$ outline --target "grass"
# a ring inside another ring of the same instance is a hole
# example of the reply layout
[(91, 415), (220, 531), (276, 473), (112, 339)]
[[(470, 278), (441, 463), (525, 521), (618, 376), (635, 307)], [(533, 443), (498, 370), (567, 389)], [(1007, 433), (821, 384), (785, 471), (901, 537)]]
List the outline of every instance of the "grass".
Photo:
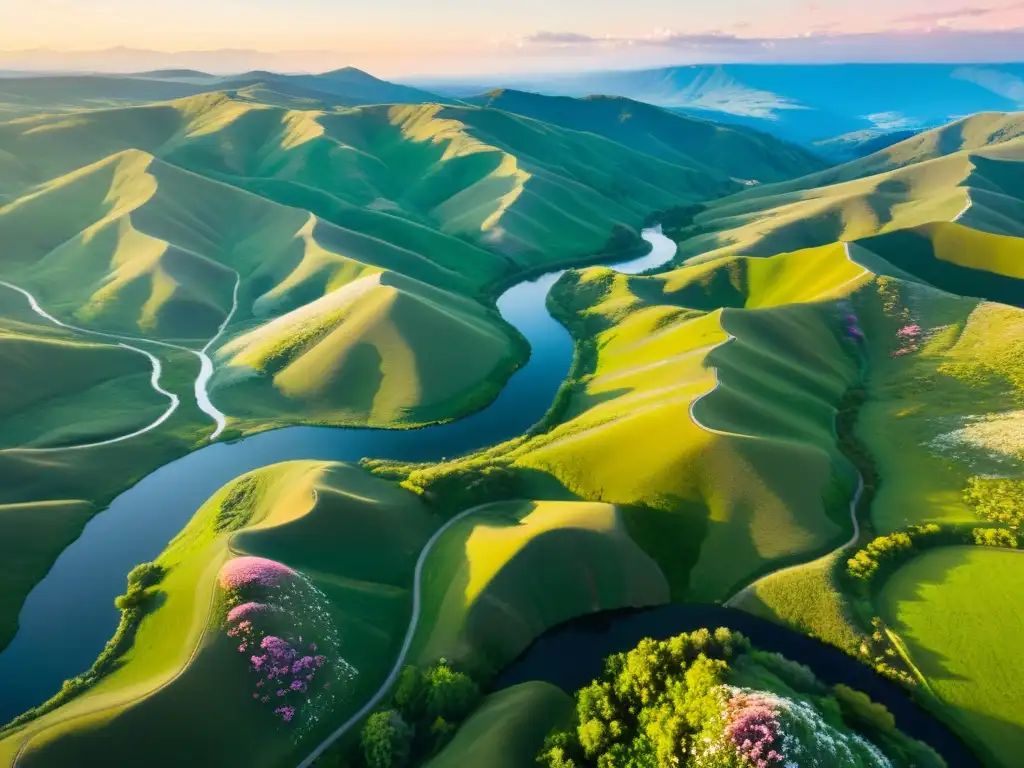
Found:
[(459, 729), (450, 744), (437, 756), (427, 763), (428, 768), (459, 768), (470, 765), (489, 766), (496, 768), (517, 768), (532, 764), (548, 733), (556, 727), (562, 726), (570, 720), (573, 710), (572, 698), (556, 687), (544, 682), (530, 682), (495, 693), (486, 698), (478, 709)]
[(822, 161), (799, 147), (753, 131), (689, 117), (626, 98), (594, 96), (583, 99), (547, 96), (508, 89), (502, 89), (467, 99), (469, 103), (499, 109), (575, 130), (594, 133), (658, 158), (686, 167), (698, 169), (728, 178), (756, 179), (765, 184), (805, 175), (823, 167)]
[[(410, 427), (447, 420), (489, 402), (526, 355), (521, 343), (492, 309), (491, 290), (514, 275), (602, 252), (614, 233), (639, 227), (652, 210), (674, 208), (733, 188), (723, 177), (671, 164), (598, 136), (572, 131), (492, 109), (423, 104), (301, 111), (212, 92), (173, 102), (63, 116), (39, 116), (0, 125), (0, 151), (34, 160), (17, 176), (21, 185), (0, 208), (0, 238), (13, 243), (0, 274), (36, 293), (59, 318), (102, 330), (201, 344), (214, 334), (229, 312), (236, 275), (242, 280), (239, 307), (223, 340), (214, 388), (242, 432), (291, 423)], [(380, 285), (356, 300), (349, 287), (376, 274)]]
[(424, 606), (420, 633), (414, 643), (411, 657), (426, 665), (444, 657), (485, 677), (512, 660), (545, 630), (571, 618), (595, 611), (660, 604), (669, 600), (668, 584), (657, 565), (630, 537), (621, 513), (611, 505), (596, 503), (550, 502), (505, 502), (467, 518), (448, 531), (431, 554), (424, 571)]
[[(518, 475), (524, 495), (547, 500), (584, 499), (617, 504), (623, 511), (630, 536), (663, 568), (674, 600), (723, 600), (753, 578), (782, 564), (824, 552), (843, 538), (849, 516), (831, 497), (836, 476), (849, 486), (850, 468), (837, 449), (832, 426), (835, 408), (858, 369), (852, 344), (843, 338), (841, 301), (870, 278), (836, 247), (769, 260), (738, 259), (702, 264), (651, 277), (627, 277), (602, 268), (569, 273), (552, 291), (557, 310), (581, 345), (573, 381), (559, 399), (556, 423), (545, 423), (545, 429), (469, 458), (435, 467), (407, 468), (421, 488), (471, 466), (499, 465)], [(701, 423), (735, 433), (717, 434), (703, 429), (691, 419), (691, 406)], [(738, 339), (723, 345), (731, 331)]]
[[(994, 429), (978, 431), (980, 419), (1013, 411), (1020, 399), (1015, 361), (1018, 353), (1021, 310), (958, 297), (912, 283), (892, 281), (881, 295), (871, 296), (864, 317), (865, 330), (878, 344), (872, 346), (872, 378), (858, 433), (876, 460), (884, 481), (872, 507), (872, 523), (881, 534), (923, 522), (971, 522), (977, 517), (964, 500), (963, 491), (970, 477), (1014, 471), (1016, 459), (991, 447), (1000, 444), (999, 434), (1013, 422), (995, 422)], [(917, 352), (893, 358), (897, 327), (910, 321), (920, 324), (925, 338)]]
[(1021, 636), (1024, 622), (1013, 600), (1007, 597), (1024, 584), (1024, 561), (1017, 553), (976, 547), (955, 547), (929, 552), (910, 562), (886, 582), (878, 601), (884, 617), (906, 643), (911, 658), (945, 706), (945, 711), (956, 730), (986, 758), (986, 765), (1015, 766), (1024, 741), (1023, 704), (1017, 682), (1024, 673), (1015, 645), (1007, 639)]
[[(246, 702), (245, 669), (221, 628), (212, 622), (217, 570), (234, 552), (275, 558), (303, 571), (328, 598), (335, 623), (344, 627), (343, 646), (347, 660), (359, 670), (358, 683), (331, 718), (342, 718), (374, 690), (388, 670), (408, 619), (409, 589), (416, 556), (435, 525), (414, 496), (353, 467), (315, 462), (294, 462), (257, 471), (226, 487), (210, 500), (156, 561), (168, 571), (159, 588), (163, 595), (158, 607), (143, 619), (120, 665), (82, 696), (0, 741), (0, 755), (16, 749), (28, 738), (30, 744), (18, 764), (52, 764), (94, 753), (129, 762), (139, 749), (158, 745), (162, 753), (191, 759), (201, 751), (213, 763), (238, 759), (240, 749), (247, 752), (246, 763), (273, 765), (295, 757), (300, 748), (283, 732), (267, 725), (266, 712)], [(164, 728), (168, 718), (179, 722), (185, 712), (191, 724), (183, 732)], [(244, 745), (220, 737), (227, 731), (245, 736)]]
[[(687, 233), (691, 236), (682, 244), (679, 258), (711, 259), (734, 254), (764, 256), (841, 241), (853, 242), (924, 226), (937, 231), (938, 256), (953, 264), (964, 259), (956, 254), (975, 253), (983, 240), (984, 269), (1013, 273), (1014, 238), (1024, 236), (1019, 221), (1024, 191), (1016, 179), (1020, 160), (1024, 158), (1024, 126), (1019, 115), (979, 115), (909, 139), (868, 157), (790, 181), (761, 185), (708, 204)], [(945, 224), (958, 217), (961, 228)], [(978, 264), (959, 265), (979, 269)]]

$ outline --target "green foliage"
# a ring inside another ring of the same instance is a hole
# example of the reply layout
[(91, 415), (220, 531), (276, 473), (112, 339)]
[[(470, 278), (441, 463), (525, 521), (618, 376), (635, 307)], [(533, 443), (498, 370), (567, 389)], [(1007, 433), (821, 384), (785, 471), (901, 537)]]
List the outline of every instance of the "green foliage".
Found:
[(424, 680), (424, 685), (426, 692), (426, 715), (433, 720), (440, 718), (450, 722), (457, 722), (462, 720), (474, 709), (480, 698), (479, 687), (468, 675), (453, 671), (448, 665), (446, 659), (442, 659), (427, 671)]
[(223, 533), (238, 530), (246, 526), (252, 518), (261, 495), (261, 484), (259, 474), (250, 474), (240, 478), (232, 484), (221, 502), (214, 524), (217, 533)]
[(127, 579), (130, 588), (135, 587), (142, 590), (147, 589), (160, 583), (166, 575), (167, 571), (164, 567), (154, 562), (149, 562), (137, 566), (129, 572)]
[(976, 545), (1009, 548), (1018, 548), (1018, 539), (1012, 532), (1006, 529), (992, 528), (977, 528), (972, 531), (973, 540)]
[(847, 561), (846, 574), (863, 589), (880, 578), (891, 573), (918, 553), (932, 548), (967, 544), (1014, 548), (1018, 547), (1018, 540), (1011, 530), (1000, 528), (979, 528), (929, 523), (875, 538)]
[(644, 639), (632, 651), (612, 655), (606, 661), (605, 675), (577, 693), (576, 725), (574, 729), (550, 734), (537, 761), (549, 768), (590, 765), (605, 766), (666, 766), (676, 764), (698, 740), (707, 736), (708, 729), (721, 728), (721, 712), (724, 703), (720, 689), (732, 658), (749, 650), (749, 642), (741, 635), (720, 627), (712, 633), (705, 628), (664, 641)]
[(362, 730), (361, 743), (367, 768), (399, 768), (406, 765), (410, 754), (413, 732), (412, 728), (404, 721), (400, 713), (393, 709), (372, 714)]
[(441, 473), (428, 468), (411, 472), (403, 485), (424, 497), (426, 501), (443, 510), (452, 512), (492, 502), (522, 497), (520, 477), (513, 469), (499, 465), (481, 465), (463, 464), (459, 465), (447, 465)]
[(479, 686), (466, 674), (453, 670), (445, 659), (441, 659), (427, 670), (407, 665), (401, 672), (392, 702), (394, 708), (374, 713), (364, 725), (361, 738), (364, 756), (368, 768), (392, 768), (410, 763), (418, 765), (444, 747), (451, 739), (460, 724), (477, 706), (481, 698)]
[(1020, 530), (1024, 515), (1024, 481), (1016, 479), (980, 477), (969, 478), (964, 493), (964, 500), (985, 520), (1003, 524), (1016, 531)]
[(44, 703), (26, 712), (0, 728), (0, 738), (9, 732), (61, 706), (84, 693), (119, 666), (121, 659), (132, 647), (139, 626), (146, 615), (157, 606), (159, 594), (150, 590), (166, 576), (166, 569), (154, 563), (148, 563), (135, 567), (128, 576), (128, 591), (114, 599), (115, 605), (122, 613), (119, 625), (114, 635), (108, 642), (89, 670), (64, 682), (59, 692)]
[(743, 636), (725, 629), (703, 630), (664, 641), (642, 640), (635, 649), (608, 657), (604, 676), (577, 692), (576, 721), (568, 728), (550, 732), (536, 761), (546, 768), (673, 768), (688, 767), (741, 768), (752, 765), (752, 740), (765, 739), (765, 726), (774, 732), (763, 742), (787, 753), (778, 757), (778, 765), (799, 753), (801, 765), (834, 765), (837, 754), (836, 741), (842, 741), (851, 766), (879, 766), (898, 756), (892, 765), (943, 768), (944, 763), (930, 748), (899, 733), (889, 710), (849, 687), (827, 688), (808, 668), (779, 655), (755, 650)]

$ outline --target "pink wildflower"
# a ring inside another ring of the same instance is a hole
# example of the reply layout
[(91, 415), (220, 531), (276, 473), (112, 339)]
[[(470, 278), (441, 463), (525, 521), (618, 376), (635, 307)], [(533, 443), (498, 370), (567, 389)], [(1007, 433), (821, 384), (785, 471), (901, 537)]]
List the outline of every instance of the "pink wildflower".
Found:
[(784, 756), (775, 749), (775, 745), (781, 745), (781, 726), (779, 720), (779, 713), (772, 700), (761, 694), (738, 693), (729, 700), (725, 734), (735, 747), (740, 755), (752, 763), (755, 768), (770, 768), (784, 764)]
[(284, 722), (290, 722), (295, 714), (295, 707), (286, 706), (285, 707), (281, 707), (274, 710), (275, 714), (279, 714)]
[(266, 656), (262, 656), (253, 655), (251, 658), (251, 662), (253, 666), (254, 670), (259, 671), (262, 665), (266, 662), (267, 658)]
[(278, 689), (276, 693), (277, 697), (281, 697), (285, 696), (287, 691), (284, 689)]
[(229, 611), (227, 618), (229, 622), (233, 622), (249, 618), (255, 615), (271, 610), (271, 606), (263, 603), (253, 602), (250, 601), (237, 606)]
[(295, 691), (302, 692), (306, 690), (306, 683), (301, 680), (295, 679), (297, 680), (293, 680), (290, 686), (291, 690)]
[(246, 643), (242, 642), (238, 647), (238, 652), (243, 653), (246, 651), (247, 647)]
[(222, 567), (220, 574), (220, 585), (226, 589), (238, 589), (248, 586), (276, 587), (283, 581), (296, 577), (296, 572), (281, 563), (263, 558), (248, 556), (243, 556), (231, 560)]
[(911, 324), (905, 326), (897, 331), (897, 336), (907, 338), (915, 338), (921, 334), (921, 327), (917, 324)]

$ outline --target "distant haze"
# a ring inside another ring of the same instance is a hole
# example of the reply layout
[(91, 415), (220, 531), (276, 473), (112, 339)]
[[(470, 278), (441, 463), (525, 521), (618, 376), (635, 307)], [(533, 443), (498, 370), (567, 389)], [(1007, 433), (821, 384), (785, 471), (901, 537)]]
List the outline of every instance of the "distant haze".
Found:
[(941, 0), (722, 0), (710, 3), (687, 0), (559, 0), (493, 0), (440, 0), (434, 3), (392, 0), (356, 4), (309, 0), (282, 3), (266, 0), (185, 0), (172, 4), (139, 3), (135, 0), (0, 0), (0, 70), (125, 72), (184, 67), (219, 73), (264, 69), (291, 72), (320, 72), (351, 64), (390, 77), (610, 69), (692, 63), (1003, 62), (1024, 59), (1024, 2)]

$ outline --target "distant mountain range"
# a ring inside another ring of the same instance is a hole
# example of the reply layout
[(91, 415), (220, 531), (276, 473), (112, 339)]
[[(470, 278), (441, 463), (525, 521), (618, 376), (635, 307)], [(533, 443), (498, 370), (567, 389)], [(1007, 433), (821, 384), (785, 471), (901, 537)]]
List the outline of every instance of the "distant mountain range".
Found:
[(430, 92), (382, 80), (358, 69), (349, 67), (318, 75), (299, 74), (292, 75), (263, 71), (253, 71), (227, 76), (219, 76), (191, 69), (157, 70), (130, 74), (54, 75), (38, 75), (0, 78), (0, 118), (44, 110), (49, 111), (115, 107), (178, 99), (215, 91), (233, 92), (241, 99), (267, 101), (278, 106), (311, 109), (386, 103), (420, 104), (431, 102), (445, 103), (453, 100)]
[(1024, 64), (984, 65), (901, 64), (860, 64), (852, 65), (712, 65), (523, 78), (508, 77), (504, 82), (421, 83), (422, 87), (454, 97), (467, 97), (491, 88), (502, 87), (554, 95), (583, 96), (594, 94), (622, 96), (673, 110), (752, 127), (805, 144), (861, 132), (861, 141), (896, 131), (914, 131), (934, 127), (967, 115), (985, 111), (1012, 111), (1024, 108)]

